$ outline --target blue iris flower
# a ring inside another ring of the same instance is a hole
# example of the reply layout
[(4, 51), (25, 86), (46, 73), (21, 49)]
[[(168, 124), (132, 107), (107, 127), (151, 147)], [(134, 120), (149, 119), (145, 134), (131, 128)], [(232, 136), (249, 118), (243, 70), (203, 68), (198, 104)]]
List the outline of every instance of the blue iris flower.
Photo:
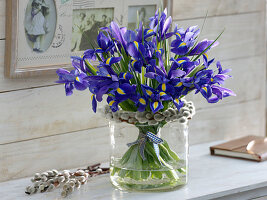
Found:
[(65, 84), (65, 91), (67, 96), (69, 96), (73, 94), (73, 90), (74, 88), (78, 90), (82, 91), (88, 88), (88, 82), (84, 79), (88, 76), (85, 73), (81, 72), (80, 72), (76, 69), (69, 72), (68, 70), (62, 69), (58, 69), (57, 72), (56, 72), (59, 78), (59, 80), (55, 82), (57, 83), (61, 83)]
[(184, 55), (188, 53), (189, 49), (193, 46), (196, 41), (196, 38), (200, 31), (197, 26), (193, 26), (189, 27), (185, 32), (183, 29), (178, 29), (176, 25), (174, 32), (174, 33), (176, 37), (176, 40), (173, 40), (171, 44), (172, 49), (170, 50), (174, 53), (178, 55)]
[[(102, 32), (99, 32), (99, 35), (97, 37), (97, 41), (99, 48), (96, 49), (96, 53), (100, 53), (107, 52), (113, 49), (114, 47), (115, 46), (113, 41), (107, 36)], [(111, 53), (113, 53), (112, 51)]]
[[(158, 90), (154, 90), (154, 89), (146, 85), (141, 85), (141, 87), (145, 97), (145, 99), (149, 99), (150, 101), (149, 105), (153, 113), (155, 113), (164, 108), (162, 101), (168, 101), (172, 100), (172, 97), (163, 91), (159, 87)], [(164, 89), (164, 86), (163, 87)]]
[(234, 92), (229, 89), (219, 86), (214, 85), (217, 84), (222, 85), (227, 78), (232, 77), (226, 74), (226, 73), (232, 70), (227, 69), (223, 71), (220, 63), (219, 60), (217, 63), (218, 73), (214, 75), (214, 71), (212, 70), (205, 70), (205, 69), (200, 71), (195, 75), (194, 84), (194, 85), (196, 89), (196, 95), (199, 91), (203, 96), (205, 98), (206, 98), (209, 103), (215, 103), (222, 99), (222, 98), (230, 96), (237, 96)]
[[(111, 90), (117, 89), (119, 86), (119, 79), (118, 75), (114, 72), (111, 66), (113, 64), (119, 62), (121, 58), (119, 57), (112, 57), (107, 59), (99, 65), (99, 68), (98, 75), (94, 76), (88, 76), (84, 78), (84, 79), (88, 81), (89, 85), (89, 88), (92, 93), (96, 95), (95, 97), (98, 102), (101, 102), (104, 94), (106, 94)], [(93, 110), (95, 109), (93, 106)]]
[(157, 40), (160, 41), (161, 41), (170, 37), (175, 33), (171, 32), (168, 33), (168, 31), (171, 25), (172, 21), (172, 20), (171, 16), (167, 17), (167, 9), (163, 9), (165, 10), (159, 15), (158, 11), (156, 11), (155, 16), (151, 17), (150, 20), (150, 29), (155, 31), (153, 32), (155, 32), (157, 36)]

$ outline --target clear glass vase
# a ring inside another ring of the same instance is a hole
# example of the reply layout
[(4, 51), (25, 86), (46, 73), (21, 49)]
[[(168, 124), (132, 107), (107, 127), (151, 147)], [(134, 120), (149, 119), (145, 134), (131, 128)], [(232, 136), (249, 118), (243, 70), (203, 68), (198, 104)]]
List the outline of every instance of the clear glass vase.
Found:
[[(110, 165), (110, 176), (112, 184), (116, 187), (122, 190), (145, 190), (149, 191), (156, 190), (170, 190), (187, 183), (188, 169), (188, 123), (181, 123), (177, 120), (175, 121), (160, 123), (156, 125), (140, 124), (141, 123), (132, 124), (121, 122), (110, 121), (111, 156)], [(153, 141), (146, 137), (146, 132), (150, 132), (163, 140), (160, 144), (155, 145)]]

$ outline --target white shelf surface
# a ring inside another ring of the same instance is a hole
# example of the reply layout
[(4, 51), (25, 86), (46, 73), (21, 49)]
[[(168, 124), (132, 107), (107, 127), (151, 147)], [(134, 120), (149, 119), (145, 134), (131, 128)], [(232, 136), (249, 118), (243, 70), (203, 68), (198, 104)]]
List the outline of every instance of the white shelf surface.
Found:
[[(204, 200), (217, 198), (230, 200), (231, 199), (250, 199), (262, 197), (261, 199), (267, 199), (267, 161), (259, 163), (251, 161), (228, 158), (216, 156), (210, 156), (209, 150), (209, 146), (221, 143), (222, 141), (217, 142), (194, 145), (190, 147), (189, 167), (189, 183), (178, 190), (167, 192), (124, 192), (114, 189), (110, 184), (108, 175), (99, 176), (92, 179), (78, 191), (73, 192), (70, 196), (64, 199), (85, 200), (156, 200), (160, 200), (164, 199), (169, 200)], [(51, 192), (39, 194), (39, 193), (29, 196), (24, 193), (25, 187), (31, 184), (30, 178), (24, 178), (0, 183), (0, 199), (5, 200), (61, 200), (60, 193), (61, 189), (57, 189)]]

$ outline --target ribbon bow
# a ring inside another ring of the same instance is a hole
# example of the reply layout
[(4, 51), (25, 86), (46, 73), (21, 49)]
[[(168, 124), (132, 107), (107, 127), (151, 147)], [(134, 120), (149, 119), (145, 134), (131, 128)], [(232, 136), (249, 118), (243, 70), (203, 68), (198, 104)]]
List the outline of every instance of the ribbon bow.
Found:
[(142, 135), (142, 137), (134, 142), (130, 143), (127, 144), (128, 147), (131, 147), (132, 145), (139, 144), (139, 146), (140, 154), (143, 160), (146, 160), (146, 158), (144, 154), (145, 145), (148, 139), (153, 143), (154, 149), (158, 159), (159, 159), (160, 163), (161, 162), (159, 156), (160, 156), (158, 144), (160, 144), (164, 141), (156, 135), (148, 131), (147, 133)]

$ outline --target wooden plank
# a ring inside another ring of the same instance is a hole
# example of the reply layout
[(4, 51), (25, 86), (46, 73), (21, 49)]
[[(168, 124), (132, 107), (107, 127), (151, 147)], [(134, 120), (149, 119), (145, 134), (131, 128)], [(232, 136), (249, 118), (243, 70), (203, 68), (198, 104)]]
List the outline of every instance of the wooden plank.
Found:
[(224, 106), (220, 106), (208, 109), (198, 109), (195, 116), (191, 121), (189, 127), (189, 136), (191, 144), (202, 143), (210, 141), (226, 139), (231, 139), (240, 137), (248, 135), (258, 135), (265, 136), (265, 100), (261, 99), (261, 100), (250, 101), (232, 105), (230, 104)]
[[(104, 128), (99, 128), (59, 135), (8, 144), (0, 145), (0, 150), (1, 154), (0, 159), (0, 172), (2, 175), (0, 178), (1, 181), (32, 175), (34, 172), (38, 172), (54, 168), (60, 169), (73, 168), (102, 161), (108, 161), (109, 149), (109, 140), (108, 127)], [(190, 143), (192, 144), (221, 139), (226, 139), (233, 138), (249, 134), (260, 135), (264, 135), (264, 108), (260, 111), (263, 101), (257, 100), (258, 101), (245, 102), (241, 104), (231, 105), (209, 109), (199, 110), (191, 122), (189, 128)]]
[(177, 1), (173, 0), (173, 7), (172, 16), (174, 20), (179, 20), (197, 18), (205, 17), (206, 15), (207, 10), (208, 12), (208, 16), (234, 15), (244, 13), (253, 12), (264, 11), (265, 4), (265, 0), (241, 0), (243, 1), (237, 0), (183, 0)]
[(0, 0), (0, 40), (5, 38), (5, 24), (6, 14), (5, 10), (6, 6), (6, 0)]
[(80, 166), (84, 166), (104, 161), (108, 161), (109, 157), (109, 133), (107, 128), (98, 128), (96, 129), (86, 130), (79, 132), (54, 136), (33, 140), (14, 143), (6, 145), (0, 145), (0, 151), (2, 155), (0, 157), (0, 172), (1, 174), (0, 181), (4, 181), (21, 177), (30, 176), (36, 172), (40, 172), (54, 168), (59, 169), (71, 169)]
[(12, 90), (16, 90), (28, 88), (43, 86), (48, 85), (55, 85), (55, 81), (58, 79), (56, 75), (57, 74), (51, 75), (41, 76), (37, 76), (29, 78), (23, 78), (11, 79), (4, 76), (4, 64), (5, 40), (0, 40), (0, 93)]
[[(219, 46), (213, 49), (208, 53), (210, 58), (215, 57), (220, 60), (236, 59), (242, 57), (242, 58), (251, 56), (260, 55), (265, 55), (265, 45), (262, 44), (265, 42), (265, 18), (264, 13), (249, 13), (240, 15), (226, 16), (212, 17), (207, 19), (204, 27), (201, 34), (200, 39), (201, 40), (206, 38), (210, 40), (214, 40), (221, 32), (225, 27), (225, 31), (219, 40), (220, 44)], [(186, 28), (190, 26), (197, 25), (201, 28), (203, 23), (204, 19), (194, 19), (192, 20), (173, 21), (180, 27)]]
[(52, 135), (75, 131), (107, 125), (107, 123), (102, 117), (100, 113), (94, 114), (91, 108), (91, 98), (89, 91), (85, 92), (75, 91), (75, 95), (68, 97), (65, 96), (64, 86), (62, 85), (40, 88), (4, 93), (0, 94), (0, 108), (1, 112), (0, 119), (1, 135), (0, 140), (0, 144), (35, 138)]
[(215, 104), (209, 104), (206, 100), (200, 93), (196, 95), (192, 93), (188, 95), (187, 100), (192, 100), (197, 108), (211, 108), (228, 104), (236, 104), (241, 102), (245, 102), (253, 100), (265, 98), (266, 91), (265, 90), (266, 87), (265, 82), (266, 72), (265, 74), (266, 67), (265, 56), (255, 56), (257, 57), (252, 57), (241, 59), (222, 61), (221, 63), (224, 69), (228, 68), (232, 68), (232, 72), (228, 73), (234, 77), (228, 79), (225, 83), (224, 87), (232, 89), (237, 95), (236, 97), (229, 97)]

